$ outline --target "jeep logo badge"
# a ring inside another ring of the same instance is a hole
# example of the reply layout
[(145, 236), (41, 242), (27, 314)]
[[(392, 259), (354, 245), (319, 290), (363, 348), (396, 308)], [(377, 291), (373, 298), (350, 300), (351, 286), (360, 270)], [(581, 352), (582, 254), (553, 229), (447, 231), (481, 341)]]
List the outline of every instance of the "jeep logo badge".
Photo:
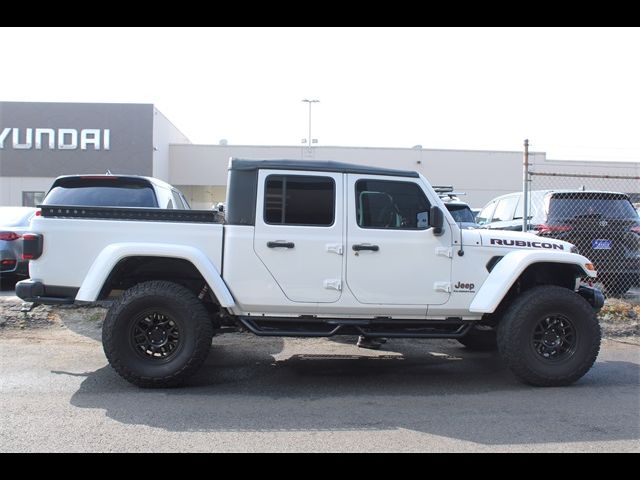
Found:
[(465, 292), (470, 293), (475, 291), (475, 284), (473, 283), (467, 283), (460, 281), (459, 281), (452, 287), (454, 288), (454, 292)]

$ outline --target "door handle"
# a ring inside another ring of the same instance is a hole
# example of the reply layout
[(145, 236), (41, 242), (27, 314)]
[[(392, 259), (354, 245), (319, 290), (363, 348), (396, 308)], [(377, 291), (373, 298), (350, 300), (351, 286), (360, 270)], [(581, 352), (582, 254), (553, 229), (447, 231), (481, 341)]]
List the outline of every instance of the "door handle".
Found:
[(270, 248), (290, 248), (288, 249), (294, 248), (295, 244), (293, 242), (279, 241), (271, 241), (267, 242), (267, 247)]
[(371, 251), (379, 251), (379, 246), (377, 245), (363, 244), (354, 244), (353, 246), (352, 244), (352, 249), (357, 252), (358, 251), (368, 250)]

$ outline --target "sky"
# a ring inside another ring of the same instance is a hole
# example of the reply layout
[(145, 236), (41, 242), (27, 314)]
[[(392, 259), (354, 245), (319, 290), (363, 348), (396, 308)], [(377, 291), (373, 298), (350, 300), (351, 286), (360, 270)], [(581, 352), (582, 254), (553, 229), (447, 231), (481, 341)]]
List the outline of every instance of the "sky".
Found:
[(319, 99), (312, 106), (312, 137), (321, 145), (424, 148), (435, 149), (521, 150), (524, 138), (529, 138), (532, 151), (544, 151), (552, 159), (640, 161), (640, 28), (202, 28), (1, 28), (0, 38), (3, 54), (0, 66), (0, 101), (112, 102), (153, 103), (194, 143), (217, 144), (222, 138), (235, 145), (299, 145), (308, 135), (309, 107), (302, 99)]

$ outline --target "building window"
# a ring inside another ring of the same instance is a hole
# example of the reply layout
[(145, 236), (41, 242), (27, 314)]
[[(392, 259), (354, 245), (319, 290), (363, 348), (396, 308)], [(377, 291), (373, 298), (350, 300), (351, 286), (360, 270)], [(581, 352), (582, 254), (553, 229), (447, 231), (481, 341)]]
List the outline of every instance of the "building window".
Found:
[(34, 207), (41, 204), (45, 196), (45, 192), (41, 191), (23, 191), (22, 194), (22, 205), (28, 207)]
[(329, 177), (286, 175), (270, 175), (266, 180), (264, 207), (264, 221), (269, 224), (319, 226), (331, 226), (334, 222), (335, 198), (335, 181)]

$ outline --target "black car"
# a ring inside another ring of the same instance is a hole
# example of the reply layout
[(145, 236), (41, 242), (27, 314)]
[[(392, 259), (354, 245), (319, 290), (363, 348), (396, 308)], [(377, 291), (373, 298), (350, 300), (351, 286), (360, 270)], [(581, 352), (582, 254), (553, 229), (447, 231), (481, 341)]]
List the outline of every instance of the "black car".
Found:
[(29, 229), (30, 220), (36, 214), (36, 208), (26, 207), (0, 207), (0, 279), (18, 276), (28, 276), (28, 264), (29, 260), (23, 257), (23, 236)]
[[(541, 236), (560, 239), (574, 244), (579, 252), (591, 260), (598, 272), (598, 280), (602, 282), (608, 296), (621, 296), (633, 286), (640, 284), (640, 220), (627, 194), (618, 192), (564, 190), (566, 191), (535, 191), (531, 192), (529, 225), (533, 232)], [(478, 216), (478, 220), (483, 228), (514, 230), (522, 230), (522, 214), (523, 210), (522, 193), (515, 193), (496, 198), (487, 204)]]

